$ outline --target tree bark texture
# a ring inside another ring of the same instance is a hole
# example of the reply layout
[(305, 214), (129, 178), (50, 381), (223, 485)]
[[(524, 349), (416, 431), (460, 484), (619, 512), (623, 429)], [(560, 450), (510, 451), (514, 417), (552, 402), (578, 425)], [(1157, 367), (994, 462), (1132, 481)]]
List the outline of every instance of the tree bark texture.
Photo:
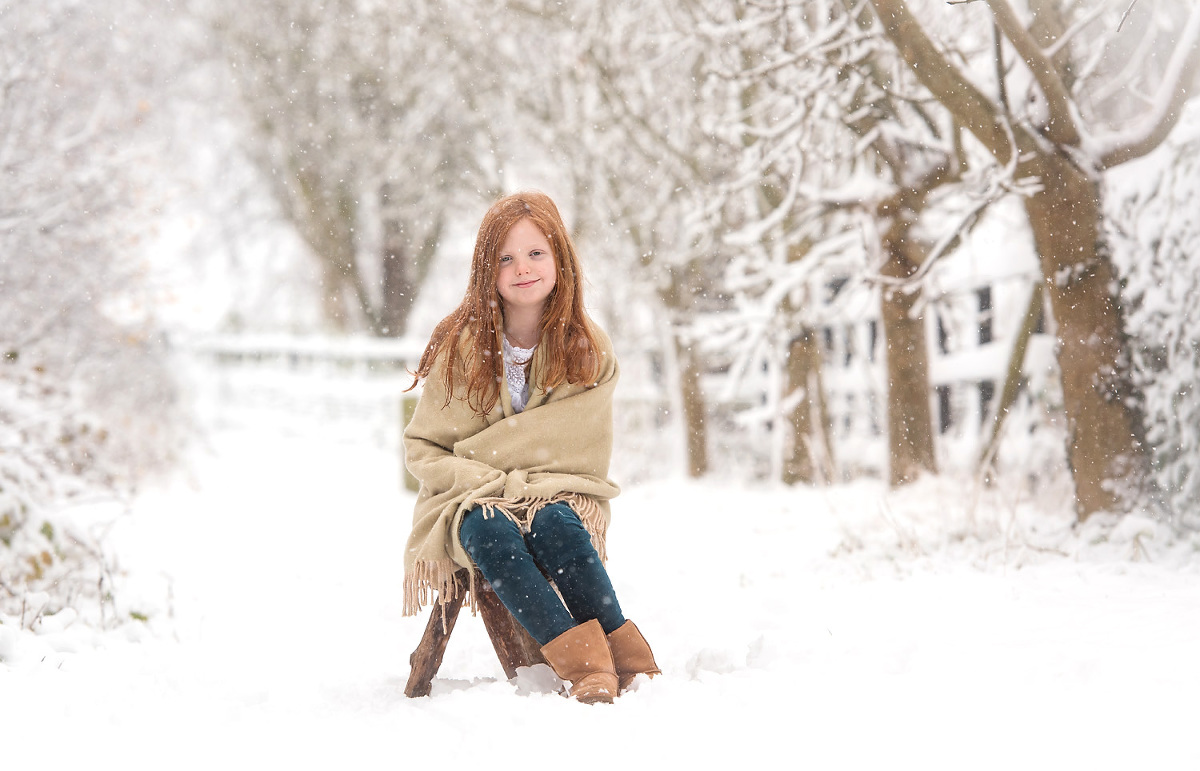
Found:
[(475, 601), (498, 658), (509, 680), (516, 677), (518, 668), (545, 662), (537, 644), (525, 629), (516, 621), (481, 575), (476, 574), (476, 594)]
[(1075, 482), (1077, 515), (1081, 520), (1098, 511), (1121, 512), (1129, 502), (1125, 495), (1140, 495), (1148, 480), (1148, 463), (1144, 449), (1142, 417), (1133, 405), (1138, 403), (1127, 360), (1127, 342), (1120, 305), (1116, 299), (1117, 275), (1100, 239), (1100, 199), (1097, 184), (1061, 156), (1043, 155), (1025, 165), (1025, 171), (1042, 179), (1042, 189), (1027, 199), (1025, 205), (1042, 265), (1042, 272), (1057, 328), (1058, 356), (1068, 433), (1067, 459)]
[(684, 345), (676, 338), (676, 350), (685, 432), (687, 464), (689, 476), (693, 478), (703, 477), (708, 471), (708, 462), (706, 401), (703, 394), (701, 379), (700, 359), (690, 347)]
[(370, 310), (370, 302), (364, 298), (364, 307), (368, 309), (374, 334), (385, 337), (403, 337), (407, 330), (407, 323), (419, 287), (437, 250), (445, 221), (440, 214), (434, 214), (434, 222), (418, 240), (411, 227), (406, 228), (404, 220), (396, 211), (395, 193), (393, 183), (384, 183), (380, 190), (380, 203), (382, 230), (381, 265), (382, 284), (377, 306)]
[[(881, 317), (884, 331), (886, 363), (888, 377), (887, 400), (887, 421), (890, 453), (889, 484), (894, 487), (915, 481), (922, 472), (937, 473), (930, 401), (929, 367), (924, 317), (914, 312), (920, 294), (917, 288), (884, 285), (881, 292)], [(902, 241), (885, 238), (884, 246), (888, 251), (888, 259), (881, 272), (885, 277), (907, 279), (917, 267), (905, 258)]]

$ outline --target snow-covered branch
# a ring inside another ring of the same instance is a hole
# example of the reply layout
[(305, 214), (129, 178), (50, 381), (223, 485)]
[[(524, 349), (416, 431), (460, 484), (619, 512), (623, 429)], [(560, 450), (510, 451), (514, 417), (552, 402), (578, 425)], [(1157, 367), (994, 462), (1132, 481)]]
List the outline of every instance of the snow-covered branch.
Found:
[(1012, 146), (1013, 135), (1006, 129), (996, 105), (990, 100), (940, 53), (903, 0), (870, 0), (882, 27), (900, 55), (916, 76), (945, 107), (1002, 163), (1006, 163), (1021, 148)]
[(1012, 44), (1035, 78), (1046, 100), (1049, 117), (1045, 130), (1048, 137), (1057, 144), (1074, 145), (1078, 143), (1080, 136), (1070, 104), (1070, 96), (1050, 58), (1043, 52), (1025, 26), (1018, 18), (1007, 0), (985, 0), (992, 11), (998, 27)]
[(1200, 67), (1200, 5), (1193, 5), (1152, 106), (1141, 121), (1129, 130), (1095, 138), (1091, 141), (1094, 147), (1092, 154), (1099, 159), (1100, 168), (1111, 168), (1144, 155), (1159, 146), (1179, 120), (1184, 103), (1189, 99), (1192, 85), (1197, 80), (1197, 71)]

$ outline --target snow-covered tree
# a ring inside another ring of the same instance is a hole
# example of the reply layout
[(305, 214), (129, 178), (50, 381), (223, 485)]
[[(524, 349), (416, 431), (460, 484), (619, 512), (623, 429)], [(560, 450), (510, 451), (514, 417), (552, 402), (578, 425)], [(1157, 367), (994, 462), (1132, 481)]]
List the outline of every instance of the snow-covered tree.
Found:
[(150, 155), (161, 96), (158, 79), (167, 58), (154, 55), (143, 4), (52, 0), (38, 4), (10, 4), (0, 7), (0, 529), (0, 612), (14, 614), (28, 591), (46, 591), (50, 613), (86, 591), (95, 596), (98, 576), (91, 569), (84, 577), (80, 560), (96, 555), (85, 534), (73, 532), (66, 504), (88, 494), (119, 495), (170, 461), (178, 445), (177, 396), (165, 353), (166, 343), (151, 306), (140, 249), (158, 190), (153, 176), (162, 169)]
[[(1151, 4), (1106, 1), (1092, 4), (1054, 0), (991, 0), (950, 6), (918, 0), (869, 0), (884, 32), (919, 81), (1015, 179), (1033, 181), (1038, 187), (1024, 199), (1056, 328), (1064, 405), (1068, 426), (1067, 458), (1075, 483), (1077, 513), (1081, 519), (1099, 511), (1124, 511), (1148, 491), (1149, 464), (1114, 267), (1102, 233), (1103, 212), (1099, 181), (1104, 171), (1150, 152), (1160, 144), (1178, 118), (1200, 59), (1200, 6), (1172, 0)], [(994, 24), (998, 41), (990, 58), (963, 56), (948, 30)], [(1120, 36), (1122, 14), (1135, 21), (1125, 34), (1138, 37), (1136, 47)]]
[(454, 5), (418, 0), (390, 4), (364, 0), (309, 1), (273, 0), (197, 0), (196, 7), (219, 33), (251, 119), (250, 144), (283, 209), (323, 266), (325, 315), (337, 329), (364, 328), (383, 336), (403, 335), (412, 301), (451, 216), (467, 201), (491, 198), (499, 191), (496, 139), (502, 103), (494, 101), (496, 80), (504, 74), (491, 57), (492, 41), (477, 39), (484, 27), (470, 22), (472, 2)]
[(709, 88), (725, 95), (722, 103), (710, 105), (709, 121), (732, 157), (732, 171), (709, 190), (709, 204), (722, 228), (716, 239), (725, 258), (720, 274), (724, 293), (731, 298), (730, 306), (708, 322), (711, 340), (731, 351), (733, 382), (749, 376), (765, 364), (765, 403), (740, 411), (741, 422), (766, 439), (769, 475), (790, 482), (828, 480), (833, 476), (834, 461), (821, 382), (821, 361), (813, 299), (815, 267), (832, 250), (840, 251), (839, 227), (847, 224), (844, 210), (812, 195), (813, 190), (826, 190), (852, 163), (852, 142), (841, 141), (825, 120), (823, 93), (830, 81), (805, 55), (814, 39), (821, 40), (822, 24), (836, 24), (816, 6), (805, 9), (779, 4), (740, 4), (698, 2), (690, 35), (700, 40), (705, 51), (701, 72)]
[(819, 341), (819, 305), (813, 295), (825, 293), (816, 277), (825, 257), (846, 251), (847, 241), (839, 236), (854, 223), (843, 204), (859, 205), (860, 201), (839, 200), (837, 191), (855, 171), (854, 143), (840, 127), (846, 109), (836, 100), (837, 72), (821, 59), (825, 47), (850, 18), (826, 3), (797, 6), (784, 3), (736, 4), (706, 3), (704, 18), (696, 30), (714, 53), (706, 77), (726, 84), (736, 95), (722, 114), (714, 117), (737, 151), (738, 173), (714, 192), (728, 230), (721, 238), (732, 255), (724, 277), (728, 292), (734, 297), (736, 310), (716, 319), (725, 340), (740, 352), (734, 371), (747, 374), (766, 362), (766, 402), (756, 416), (769, 430), (773, 476), (808, 482), (831, 478), (835, 464), (828, 436)]
[(566, 5), (552, 2), (509, 3), (520, 12), (529, 32), (545, 43), (522, 79), (511, 86), (513, 103), (532, 120), (527, 134), (568, 179), (579, 237), (604, 258), (594, 263), (606, 273), (594, 282), (609, 289), (608, 303), (619, 309), (623, 304), (652, 305), (667, 328), (663, 341), (652, 344), (663, 349), (667, 377), (683, 420), (687, 471), (697, 477), (709, 470), (708, 406), (702, 380), (709, 359), (695, 335), (694, 322), (703, 313), (723, 304), (717, 284), (722, 270), (719, 219), (712, 219), (709, 194), (716, 181), (730, 172), (736, 157), (713, 131), (712, 114), (723, 108), (728, 92), (699, 77), (708, 52), (704, 41), (688, 34), (692, 4), (674, 6), (610, 0)]
[[(774, 362), (764, 419), (784, 429), (774, 431), (777, 446), (782, 438), (785, 479), (806, 481), (829, 476), (831, 462), (815, 330), (831, 323), (827, 283), (836, 271), (857, 284), (868, 283), (879, 302), (887, 379), (881, 390), (886, 406), (890, 480), (897, 485), (935, 468), (922, 282), (955, 239), (930, 237), (937, 229), (921, 226), (925, 209), (980, 186), (981, 180), (966, 177), (969, 161), (949, 114), (933, 102), (872, 23), (865, 5), (828, 0), (821, 2), (707, 3), (705, 19), (695, 31), (714, 53), (708, 76), (729, 82), (740, 96), (719, 120), (739, 148), (739, 174), (714, 191), (730, 230), (723, 239), (736, 255), (725, 278), (742, 311), (722, 317), (721, 324), (741, 332), (738, 342), (744, 369), (756, 358)], [(957, 44), (967, 46), (971, 37), (962, 35)]]

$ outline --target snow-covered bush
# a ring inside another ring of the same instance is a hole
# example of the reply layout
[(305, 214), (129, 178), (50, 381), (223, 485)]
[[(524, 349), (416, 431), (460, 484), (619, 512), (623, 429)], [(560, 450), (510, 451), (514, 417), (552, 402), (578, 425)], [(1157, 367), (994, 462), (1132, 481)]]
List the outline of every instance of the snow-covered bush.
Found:
[(163, 334), (153, 314), (138, 251), (154, 196), (154, 165), (147, 162), (153, 113), (149, 48), (140, 46), (133, 20), (143, 18), (135, 4), (52, 0), (39, 4), (13, 4), (0, 8), (0, 224), (0, 621), (74, 606), (82, 597), (104, 600), (104, 560), (98, 546), (75, 527), (68, 506), (97, 497), (123, 497), (147, 474), (168, 464), (179, 439), (175, 392)]
[(1200, 528), (1200, 372), (1200, 314), (1195, 313), (1195, 301), (1200, 294), (1200, 131), (1200, 105), (1193, 105), (1170, 141), (1161, 151), (1112, 179), (1115, 211), (1109, 236), (1125, 278), (1124, 307), (1134, 344), (1130, 347), (1144, 400), (1148, 444), (1152, 447), (1158, 484), (1180, 523), (1193, 529)]
[(69, 391), (55, 385), (45, 372), (10, 360), (0, 364), (0, 621), (5, 615), (31, 628), (43, 614), (54, 614), (74, 605), (82, 598), (89, 598), (89, 610), (103, 612), (108, 570), (97, 542), (74, 526), (64, 503), (115, 489), (121, 470), (109, 461), (110, 433)]

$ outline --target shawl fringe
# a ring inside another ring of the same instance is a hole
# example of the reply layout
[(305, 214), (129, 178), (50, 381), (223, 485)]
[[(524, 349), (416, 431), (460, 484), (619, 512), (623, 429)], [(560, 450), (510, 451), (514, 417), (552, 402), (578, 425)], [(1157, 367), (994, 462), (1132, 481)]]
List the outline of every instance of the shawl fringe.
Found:
[[(442, 615), (443, 632), (446, 624), (445, 609), (448, 604), (455, 601), (467, 604), (473, 615), (477, 613), (476, 594), (477, 568), (467, 570), (469, 577), (465, 587), (458, 573), (464, 569), (448, 557), (438, 560), (417, 560), (404, 578), (403, 616), (417, 615), (425, 606), (435, 602)], [(547, 497), (509, 499), (494, 497), (477, 499), (474, 504), (482, 508), (484, 517), (488, 518), (500, 514), (516, 524), (524, 534), (529, 532), (534, 514), (552, 503), (567, 503), (580, 518), (602, 563), (607, 563), (606, 539), (608, 522), (598, 502), (589, 496), (569, 492)], [(436, 591), (436, 599), (430, 595)]]

